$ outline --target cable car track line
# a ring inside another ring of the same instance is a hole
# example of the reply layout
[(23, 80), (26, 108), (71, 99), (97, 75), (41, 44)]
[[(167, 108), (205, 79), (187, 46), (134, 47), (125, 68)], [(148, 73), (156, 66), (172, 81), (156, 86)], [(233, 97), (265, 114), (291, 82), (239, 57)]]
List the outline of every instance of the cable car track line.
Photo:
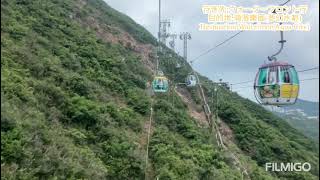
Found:
[(301, 80), (299, 80), (303, 82), (304, 81), (312, 80), (316, 80), (320, 78), (310, 78)]
[(304, 72), (314, 70), (319, 69), (319, 65), (318, 67), (316, 67), (308, 69), (297, 71), (298, 72)]
[(232, 85), (244, 84), (255, 81), (253, 80), (249, 80), (251, 81), (246, 81), (237, 83), (229, 84)]
[(243, 32), (245, 31), (240, 31), (236, 33), (225, 40), (218, 44), (212, 48), (201, 54), (195, 58), (193, 58), (190, 62), (194, 63), (192, 62), (194, 62), (201, 57), (205, 55), (214, 50), (220, 46), (224, 44), (238, 35)]
[(153, 115), (153, 99), (151, 99), (150, 110), (149, 124), (147, 136), (147, 145), (146, 150), (145, 165), (145, 180), (147, 179), (147, 172), (148, 166), (148, 162), (149, 156), (148, 158), (149, 152), (149, 148), (150, 138), (151, 130)]

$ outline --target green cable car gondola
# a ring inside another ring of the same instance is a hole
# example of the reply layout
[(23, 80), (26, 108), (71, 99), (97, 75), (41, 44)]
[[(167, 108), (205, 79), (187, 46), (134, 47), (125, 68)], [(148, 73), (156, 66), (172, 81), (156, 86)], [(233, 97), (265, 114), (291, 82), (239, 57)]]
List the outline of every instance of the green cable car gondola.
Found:
[(168, 91), (169, 87), (168, 79), (164, 76), (156, 76), (153, 81), (152, 84), (152, 88), (154, 92), (164, 93)]
[(294, 104), (296, 102), (299, 92), (299, 82), (298, 75), (293, 65), (287, 63), (281, 62), (273, 62), (261, 66), (256, 76), (254, 87), (255, 96), (260, 104), (267, 105), (272, 105), (281, 106)]

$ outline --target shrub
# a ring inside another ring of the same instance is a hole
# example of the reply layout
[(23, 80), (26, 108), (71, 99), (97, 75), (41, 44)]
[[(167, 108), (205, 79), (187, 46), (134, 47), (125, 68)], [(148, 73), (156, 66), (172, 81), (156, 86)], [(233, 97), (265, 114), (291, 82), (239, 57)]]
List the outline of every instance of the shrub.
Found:
[(76, 97), (71, 98), (70, 102), (67, 103), (66, 111), (66, 115), (70, 118), (73, 123), (79, 124), (87, 128), (93, 126), (98, 122), (99, 114), (101, 110), (99, 105), (94, 102), (83, 97), (78, 96), (74, 96)]
[(128, 100), (128, 105), (130, 106), (136, 111), (143, 115), (145, 115), (149, 113), (150, 109), (150, 100), (144, 91), (137, 88), (133, 88), (135, 89), (129, 89), (127, 94)]

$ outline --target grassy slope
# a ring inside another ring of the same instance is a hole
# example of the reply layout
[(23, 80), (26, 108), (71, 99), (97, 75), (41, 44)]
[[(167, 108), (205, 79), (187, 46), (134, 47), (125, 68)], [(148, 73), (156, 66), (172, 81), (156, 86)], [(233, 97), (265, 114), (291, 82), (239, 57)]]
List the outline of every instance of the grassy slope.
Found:
[[(292, 127), (286, 122), (274, 115), (270, 112), (259, 106), (248, 99), (244, 99), (235, 93), (231, 93), (223, 88), (219, 88), (219, 115), (230, 127), (233, 131), (236, 139), (236, 142), (241, 149), (261, 166), (263, 166), (267, 162), (308, 162), (312, 164), (312, 174), (318, 176), (318, 172), (319, 166), (318, 162), (319, 158), (319, 150), (317, 146), (314, 142)], [(277, 176), (294, 179), (317, 179), (309, 174), (303, 174), (293, 173), (278, 173)], [(206, 78), (203, 78), (208, 94), (211, 94), (213, 86)]]
[[(100, 22), (115, 26), (131, 33), (136, 40), (142, 43), (156, 44), (155, 39), (145, 30), (124, 15), (117, 12), (98, 0), (89, 0), (85, 8), (79, 9), (77, 5), (84, 1), (58, 0), (49, 1), (3, 0), (1, 4), (1, 149), (2, 178), (29, 179), (41, 178), (46, 179), (56, 177), (60, 179), (68, 178), (111, 179), (142, 179), (144, 175), (144, 145), (139, 143), (144, 136), (143, 125), (149, 116), (150, 99), (145, 93), (145, 82), (151, 80), (151, 74), (132, 51), (120, 45), (107, 43), (97, 38), (93, 30), (85, 29), (76, 21), (70, 18), (70, 14), (75, 14), (80, 19), (85, 17), (93, 11), (101, 13)], [(208, 131), (200, 128), (187, 114), (186, 108), (176, 95), (169, 94), (161, 97), (156, 97), (155, 112), (155, 128), (150, 148), (151, 173), (163, 179), (239, 179), (240, 174), (213, 144)], [(230, 100), (228, 106), (221, 106), (221, 115), (225, 120), (240, 116), (251, 116), (244, 123), (255, 125), (258, 131), (278, 137), (270, 139), (260, 135), (259, 140), (266, 141), (262, 147), (252, 143), (252, 139), (257, 138), (256, 134), (241, 133), (251, 127), (243, 124), (229, 123), (236, 134), (239, 146), (261, 165), (260, 156), (272, 159), (277, 159), (272, 149), (276, 143), (275, 139), (280, 138), (280, 142), (286, 142), (283, 155), (293, 159), (318, 158), (308, 140), (292, 129), (288, 132), (282, 131), (289, 129), (287, 124), (278, 124), (277, 120), (271, 125), (260, 120), (266, 118), (264, 110), (258, 113), (247, 108), (242, 113), (228, 114), (228, 109), (237, 108), (244, 100), (238, 97)], [(163, 60), (161, 65), (170, 78), (180, 82), (191, 68), (186, 66), (176, 73), (169, 61)], [(272, 178), (259, 168), (251, 170), (252, 178), (265, 179)], [(256, 148), (255, 154), (248, 151), (249, 144)], [(177, 55), (172, 54), (171, 60), (182, 61)], [(170, 101), (173, 97), (175, 101), (174, 106)], [(270, 131), (264, 132), (266, 126)], [(251, 144), (241, 138), (248, 139)], [(297, 174), (295, 178), (302, 176)], [(126, 62), (122, 61), (125, 56)]]
[(312, 139), (319, 144), (319, 118), (311, 119), (297, 112), (293, 114), (286, 114), (278, 112), (274, 112), (277, 116), (281, 117), (293, 127), (295, 128), (308, 137)]
[(316, 142), (319, 143), (319, 119), (309, 119), (304, 116), (296, 115), (298, 116), (292, 117), (292, 115), (280, 115), (281, 118), (281, 116), (293, 127), (294, 127), (304, 134), (312, 139)]

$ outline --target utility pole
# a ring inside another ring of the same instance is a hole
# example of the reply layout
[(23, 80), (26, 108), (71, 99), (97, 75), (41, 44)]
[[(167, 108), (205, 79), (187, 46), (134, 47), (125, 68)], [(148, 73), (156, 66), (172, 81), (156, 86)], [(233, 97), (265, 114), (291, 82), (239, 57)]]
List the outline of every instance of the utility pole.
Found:
[(191, 34), (188, 32), (184, 32), (180, 34), (180, 39), (183, 40), (183, 51), (184, 49), (183, 54), (183, 56), (186, 61), (187, 61), (187, 41), (190, 40), (191, 40)]
[(158, 35), (159, 51), (161, 52), (162, 50), (161, 43), (165, 45), (166, 45), (166, 42), (167, 38), (171, 35), (168, 32), (168, 30), (171, 25), (171, 23), (169, 19), (162, 20), (161, 15), (161, 0), (159, 0), (159, 20)]
[[(159, 14), (158, 21), (159, 19), (158, 36), (158, 52), (162, 52), (162, 44), (166, 45), (166, 40), (169, 36), (168, 29), (170, 26), (171, 25), (170, 20), (167, 19), (162, 21), (161, 18), (161, 0), (159, 0)], [(159, 67), (159, 61), (158, 63), (159, 56), (157, 56), (157, 72)]]
[(156, 74), (158, 74), (159, 68), (159, 53), (161, 50), (160, 38), (161, 36), (160, 32), (161, 28), (161, 0), (159, 0), (159, 9), (158, 14), (159, 12), (159, 18), (158, 16), (159, 20), (158, 25), (159, 25), (158, 30), (158, 44), (156, 54)]
[(158, 24), (159, 22), (158, 33), (158, 41), (160, 44), (160, 40), (161, 34), (160, 35), (161, 29), (161, 0), (159, 0), (159, 11), (158, 9), (159, 15), (159, 19)]

